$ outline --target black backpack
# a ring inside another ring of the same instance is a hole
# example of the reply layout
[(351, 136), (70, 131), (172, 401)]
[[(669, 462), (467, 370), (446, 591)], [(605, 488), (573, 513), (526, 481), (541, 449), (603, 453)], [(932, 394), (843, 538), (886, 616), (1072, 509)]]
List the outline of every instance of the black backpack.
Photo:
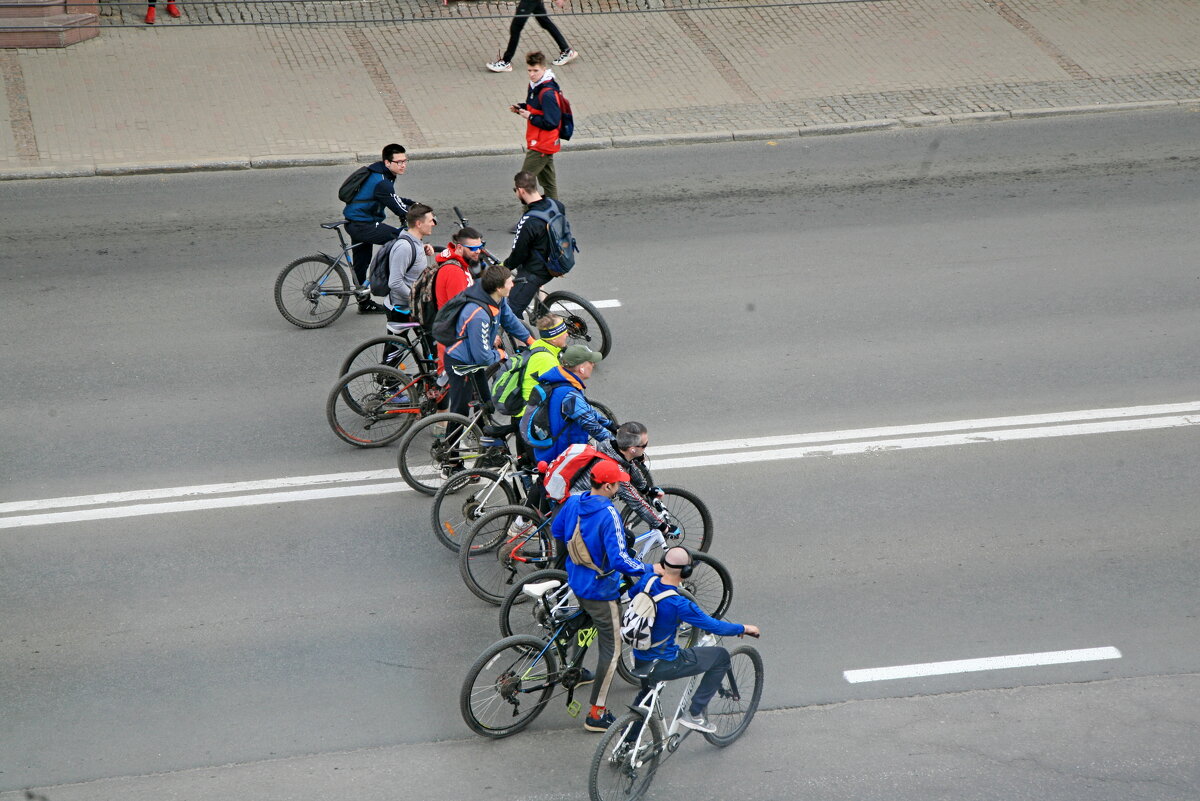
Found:
[(390, 255), (392, 250), (401, 239), (407, 240), (412, 247), (412, 257), (405, 268), (406, 272), (415, 262), (418, 249), (423, 246), (407, 233), (401, 233), (398, 237), (384, 244), (373, 257), (368, 270), (368, 278), (372, 295), (378, 297), (388, 297), (390, 290), (389, 286), (390, 276)]
[(455, 344), (463, 338), (458, 332), (458, 317), (465, 306), (469, 303), (477, 304), (491, 317), (490, 312), (485, 305), (475, 298), (469, 298), (464, 291), (447, 301), (437, 312), (431, 328), (431, 335), (436, 342), (448, 346)]
[(347, 177), (341, 185), (338, 191), (338, 199), (342, 202), (347, 204), (353, 202), (361, 190), (370, 174), (369, 166), (363, 166), (358, 168)]

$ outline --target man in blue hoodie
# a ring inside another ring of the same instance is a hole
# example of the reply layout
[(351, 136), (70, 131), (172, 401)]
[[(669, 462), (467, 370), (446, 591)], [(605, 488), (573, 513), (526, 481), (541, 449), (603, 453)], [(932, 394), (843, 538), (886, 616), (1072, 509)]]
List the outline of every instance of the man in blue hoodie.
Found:
[[(493, 265), (484, 270), (479, 280), (460, 294), (467, 301), (459, 313), (456, 325), (456, 341), (446, 348), (444, 361), (449, 385), (449, 400), (448, 411), (466, 415), (473, 392), (482, 400), (490, 397), (488, 386), (483, 372), (472, 372), (465, 376), (458, 374), (454, 367), (494, 365), (508, 356), (499, 346), (499, 332), (496, 326), (496, 320), (516, 340), (531, 346), (535, 340), (523, 323), (513, 314), (508, 305), (507, 298), (514, 284), (512, 272), (502, 265)], [(446, 439), (453, 439), (460, 427), (456, 424), (447, 424)], [(461, 469), (461, 464), (452, 461), (445, 466), (448, 473)]]
[(546, 408), (548, 413), (549, 434), (553, 439), (553, 445), (534, 449), (534, 461), (550, 463), (572, 444), (584, 444), (593, 438), (598, 444), (613, 438), (614, 422), (601, 415), (593, 408), (584, 395), (585, 381), (590, 379), (595, 365), (604, 357), (583, 345), (570, 345), (560, 355), (561, 366), (547, 371), (538, 377), (538, 382), (549, 395)]
[[(594, 465), (591, 474), (592, 491), (568, 497), (552, 521), (552, 535), (563, 543), (562, 548), (567, 554), (566, 565), (569, 586), (595, 625), (598, 659), (591, 695), (591, 709), (584, 722), (585, 730), (595, 732), (605, 731), (616, 719), (605, 707), (606, 698), (621, 655), (620, 631), (621, 612), (619, 603), (621, 576), (637, 579), (652, 568), (629, 555), (621, 518), (611, 500), (622, 482), (629, 482), (629, 476), (610, 460), (605, 459)], [(576, 562), (571, 554), (581, 555), (569, 545), (577, 530), (591, 562)]]
[[(402, 145), (392, 143), (382, 149), (382, 160), (369, 165), (367, 178), (353, 200), (344, 206), (345, 230), (354, 244), (352, 255), (354, 272), (359, 285), (365, 284), (372, 254), (372, 246), (385, 244), (398, 236), (400, 229), (384, 223), (387, 208), (403, 221), (409, 206), (416, 202), (411, 199), (397, 196), (394, 184), (395, 178), (405, 173), (408, 161), (405, 149)], [(359, 313), (384, 313), (386, 309), (366, 295), (358, 298)]]
[[(635, 668), (644, 670), (649, 667), (648, 679), (651, 683), (704, 674), (693, 695), (687, 714), (680, 716), (679, 723), (688, 728), (703, 732), (714, 732), (715, 728), (707, 721), (706, 710), (730, 665), (729, 651), (720, 645), (680, 649), (676, 643), (677, 628), (681, 622), (720, 636), (759, 636), (761, 630), (755, 625), (733, 623), (712, 618), (691, 600), (680, 594), (674, 594), (657, 601), (655, 619), (651, 632), (651, 648), (644, 650), (634, 650)], [(678, 589), (691, 573), (693, 561), (686, 547), (676, 546), (665, 551), (658, 565), (639, 580), (627, 593), (631, 599), (653, 582), (650, 593), (656, 595), (665, 590)], [(642, 692), (634, 703), (641, 702)]]

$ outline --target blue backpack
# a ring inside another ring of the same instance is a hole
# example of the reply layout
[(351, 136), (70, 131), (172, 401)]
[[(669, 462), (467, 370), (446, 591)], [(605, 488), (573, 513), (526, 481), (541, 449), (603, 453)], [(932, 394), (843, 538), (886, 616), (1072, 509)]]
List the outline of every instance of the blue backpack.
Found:
[(525, 411), (520, 420), (520, 435), (533, 448), (540, 449), (549, 448), (554, 444), (557, 434), (551, 430), (551, 420), (549, 402), (556, 389), (563, 386), (571, 386), (570, 382), (562, 381), (545, 383), (540, 381), (533, 387), (525, 407)]
[(526, 217), (538, 219), (544, 223), (549, 241), (549, 252), (544, 255), (548, 272), (555, 278), (566, 274), (575, 266), (575, 253), (580, 250), (573, 235), (563, 207), (558, 201), (550, 198), (551, 208), (546, 210), (530, 210), (526, 212)]

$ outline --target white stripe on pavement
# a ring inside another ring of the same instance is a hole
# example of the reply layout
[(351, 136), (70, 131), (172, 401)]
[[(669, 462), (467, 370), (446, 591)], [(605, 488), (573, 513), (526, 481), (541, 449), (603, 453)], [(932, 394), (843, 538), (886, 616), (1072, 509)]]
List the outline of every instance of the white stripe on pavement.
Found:
[[(614, 308), (621, 307), (621, 302), (617, 299), (608, 299), (606, 300), (590, 301), (591, 305), (596, 309), (607, 308)], [(560, 305), (565, 309), (574, 311), (582, 308), (577, 304), (565, 301), (560, 301), (555, 305)]]
[[(653, 448), (652, 470), (660, 470), (911, 449), (1158, 429), (1200, 424), (1200, 401), (1187, 403), (1085, 410), (1050, 414), (1028, 415), (691, 443)], [(43, 512), (39, 514), (0, 517), (0, 529), (161, 513), (246, 506), (326, 498), (381, 494), (406, 489), (405, 485), (395, 481), (396, 470), (388, 469), (156, 489), (0, 503), (0, 515), (22, 512)], [(204, 495), (225, 495), (229, 497), (161, 503), (123, 504)], [(332, 484), (345, 486), (289, 492), (248, 493)], [(45, 510), (102, 505), (111, 508), (52, 513)], [(664, 459), (660, 456), (673, 454), (699, 454)]]
[(1116, 647), (1109, 647), (1023, 654), (876, 668), (843, 671), (843, 675), (849, 683), (857, 683), (983, 671), (1090, 661), (1096, 661), (1121, 658), (1121, 653)]

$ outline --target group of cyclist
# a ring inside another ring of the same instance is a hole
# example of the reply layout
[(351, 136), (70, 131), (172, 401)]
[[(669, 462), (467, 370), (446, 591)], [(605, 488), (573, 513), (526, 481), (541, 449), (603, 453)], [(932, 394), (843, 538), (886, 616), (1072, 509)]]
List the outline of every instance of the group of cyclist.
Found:
[[(503, 263), (481, 267), (484, 241), (477, 229), (462, 226), (440, 253), (424, 242), (437, 224), (432, 208), (396, 194), (394, 179), (405, 172), (409, 158), (401, 145), (388, 144), (354, 199), (345, 206), (346, 230), (354, 243), (354, 270), (360, 286), (366, 285), (372, 245), (402, 238), (390, 249), (388, 305), (381, 307), (364, 294), (359, 297), (359, 313), (386, 313), (390, 333), (414, 322), (412, 288), (432, 257), (438, 267), (434, 295), (439, 309), (462, 295), (452, 344), (438, 347), (438, 365), (449, 384), (448, 411), (465, 414), (473, 397), (484, 401), (490, 393), (483, 368), (509, 358), (501, 345), (500, 329), (530, 350), (520, 394), (526, 402), (539, 387), (545, 398), (551, 442), (532, 446), (517, 437), (518, 452), (529, 464), (551, 463), (571, 446), (594, 442), (598, 456), (572, 479), (572, 494), (554, 510), (539, 481), (530, 490), (530, 504), (554, 515), (551, 532), (562, 544), (569, 587), (596, 626), (598, 646), (597, 668), (579, 683), (592, 683), (590, 709), (584, 720), (585, 730), (602, 733), (616, 720), (605, 704), (622, 648), (620, 599), (646, 590), (678, 587), (692, 570), (692, 556), (684, 546), (668, 547), (655, 565), (637, 560), (614, 500), (617, 496), (646, 523), (671, 539), (671, 523), (647, 498), (660, 494), (638, 467), (650, 442), (647, 427), (636, 421), (617, 426), (588, 403), (585, 388), (602, 356), (583, 345), (567, 345), (568, 331), (563, 318), (548, 314), (536, 320), (534, 333), (520, 319), (539, 289), (553, 278), (546, 266), (551, 244), (544, 226), (529, 224), (528, 211), (563, 210), (559, 201), (543, 197), (532, 173), (516, 173), (513, 191), (526, 210), (517, 226), (512, 253)], [(649, 648), (634, 651), (635, 669), (650, 682), (704, 674), (682, 725), (697, 731), (714, 732), (704, 712), (730, 663), (727, 649), (717, 646), (680, 649), (674, 640), (681, 623), (722, 636), (759, 635), (757, 626), (713, 619), (685, 595), (669, 594), (659, 602)], [(384, 223), (387, 209), (406, 221), (406, 231)], [(452, 459), (442, 466), (446, 477), (464, 468)], [(575, 535), (584, 548), (573, 553), (566, 545)], [(448, 440), (458, 432), (446, 429)]]

